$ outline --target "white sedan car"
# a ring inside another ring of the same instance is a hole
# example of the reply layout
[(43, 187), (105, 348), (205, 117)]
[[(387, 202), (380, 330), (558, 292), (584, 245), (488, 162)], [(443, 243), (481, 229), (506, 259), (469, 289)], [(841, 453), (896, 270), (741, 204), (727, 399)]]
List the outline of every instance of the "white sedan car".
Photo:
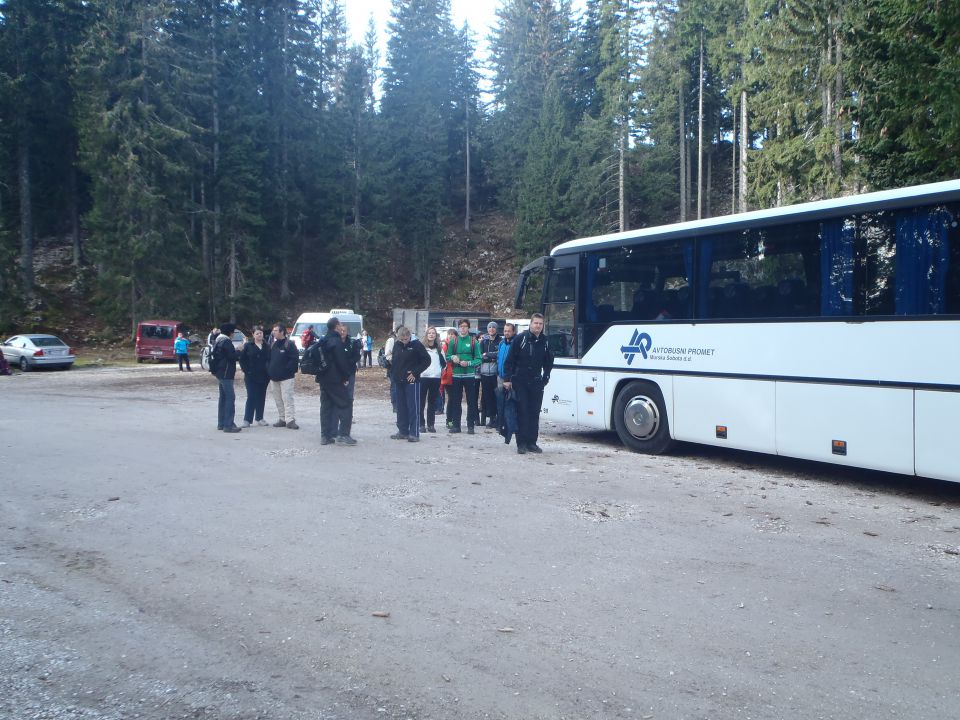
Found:
[(73, 350), (56, 336), (43, 334), (15, 335), (3, 342), (1, 347), (5, 359), (12, 365), (16, 365), (24, 372), (43, 367), (70, 369), (76, 359)]

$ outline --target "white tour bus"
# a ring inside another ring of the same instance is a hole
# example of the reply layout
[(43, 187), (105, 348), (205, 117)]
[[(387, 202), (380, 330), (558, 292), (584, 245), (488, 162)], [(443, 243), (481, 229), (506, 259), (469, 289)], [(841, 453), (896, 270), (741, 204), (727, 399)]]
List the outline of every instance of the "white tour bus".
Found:
[(960, 180), (676, 224), (568, 242), (521, 270), (515, 306), (544, 312), (549, 343), (557, 359), (541, 412), (553, 419), (599, 429), (615, 429), (625, 445), (636, 451), (661, 454), (677, 439), (960, 482), (960, 228)]

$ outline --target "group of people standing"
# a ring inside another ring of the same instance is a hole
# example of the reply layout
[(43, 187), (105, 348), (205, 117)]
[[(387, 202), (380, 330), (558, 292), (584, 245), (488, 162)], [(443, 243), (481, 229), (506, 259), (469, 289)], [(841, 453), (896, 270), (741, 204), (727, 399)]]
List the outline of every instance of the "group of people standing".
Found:
[(236, 326), (232, 323), (224, 323), (219, 328), (219, 333), (211, 338), (210, 372), (217, 377), (219, 388), (217, 429), (231, 434), (242, 431), (235, 423), (235, 399), (234, 380), (238, 362), (243, 372), (247, 396), (243, 419), (243, 428), (254, 424), (265, 426), (264, 413), (267, 391), (270, 387), (277, 409), (278, 419), (272, 426), (299, 430), (295, 417), (294, 380), (299, 366), (299, 350), (287, 336), (286, 327), (279, 322), (272, 327), (269, 340), (265, 339), (263, 327), (258, 326), (254, 328), (252, 337), (238, 353), (231, 339)]
[[(543, 452), (537, 444), (542, 397), (553, 367), (553, 356), (543, 332), (544, 316), (534, 313), (528, 330), (517, 334), (514, 324), (506, 323), (502, 337), (495, 322), (488, 324), (487, 333), (478, 339), (471, 334), (469, 320), (460, 320), (457, 331), (450, 330), (446, 339), (440, 339), (436, 327), (428, 327), (421, 341), (408, 328), (400, 325), (385, 346), (397, 431), (390, 438), (418, 443), (422, 433), (436, 433), (436, 415), (445, 409), (447, 431), (453, 435), (462, 431), (465, 398), (467, 434), (474, 434), (476, 425), (497, 429), (508, 445), (515, 434), (518, 454)], [(280, 322), (274, 325), (267, 341), (262, 327), (255, 328), (252, 337), (238, 353), (231, 340), (236, 325), (224, 322), (213, 342), (209, 368), (219, 381), (218, 429), (231, 434), (242, 430), (235, 423), (234, 379), (238, 362), (243, 371), (247, 396), (242, 427), (267, 424), (263, 418), (267, 390), (270, 386), (279, 416), (272, 426), (299, 429), (295, 419), (294, 380), (300, 365), (299, 351)], [(356, 445), (351, 435), (356, 372), (365, 355), (371, 353), (372, 343), (366, 338), (350, 339), (346, 327), (335, 316), (328, 321), (324, 337), (312, 336), (303, 351), (318, 358), (315, 378), (321, 391), (321, 445), (337, 444)]]
[(397, 433), (390, 435), (392, 439), (419, 442), (421, 432), (434, 433), (436, 412), (445, 404), (448, 433), (462, 433), (464, 398), (466, 402), (467, 434), (474, 434), (477, 425), (498, 429), (508, 444), (515, 433), (518, 454), (543, 452), (537, 444), (543, 390), (549, 380), (554, 358), (543, 333), (544, 316), (534, 313), (529, 329), (517, 335), (515, 325), (506, 323), (502, 337), (498, 333), (498, 324), (490, 321), (485, 335), (478, 339), (471, 334), (469, 320), (459, 320), (457, 331), (450, 330), (445, 341), (441, 341), (434, 326), (428, 327), (422, 341), (414, 337), (408, 327), (399, 326), (385, 348), (391, 385), (391, 397), (397, 417)]

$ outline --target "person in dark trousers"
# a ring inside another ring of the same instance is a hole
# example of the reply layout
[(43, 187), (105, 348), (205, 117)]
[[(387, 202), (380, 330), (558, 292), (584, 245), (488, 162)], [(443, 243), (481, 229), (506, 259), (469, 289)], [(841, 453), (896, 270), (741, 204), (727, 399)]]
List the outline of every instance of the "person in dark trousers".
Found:
[(189, 356), (189, 341), (185, 336), (183, 332), (179, 332), (174, 343), (174, 352), (177, 358), (178, 362), (179, 371), (183, 371), (185, 363), (187, 371), (192, 372)]
[(498, 324), (492, 320), (487, 327), (487, 333), (480, 341), (481, 360), (480, 371), (480, 380), (482, 393), (480, 405), (481, 419), (480, 425), (492, 428), (497, 428), (497, 387), (498, 383), (497, 366), (497, 358), (501, 339), (498, 333)]
[(470, 325), (468, 320), (463, 319), (458, 322), (459, 335), (450, 342), (447, 352), (447, 362), (453, 364), (453, 375), (452, 390), (448, 400), (447, 415), (450, 433), (461, 433), (462, 404), (464, 392), (466, 394), (467, 408), (467, 434), (473, 434), (475, 422), (478, 417), (477, 402), (477, 381), (476, 377), (481, 361), (479, 345), (469, 332)]
[(232, 323), (225, 323), (220, 326), (220, 332), (213, 347), (211, 359), (219, 385), (218, 410), (218, 424), (217, 429), (229, 433), (235, 433), (240, 432), (240, 428), (235, 425), (235, 398), (234, 381), (238, 354), (232, 342), (232, 336), (236, 326)]
[(498, 374), (497, 381), (498, 385), (497, 389), (498, 429), (508, 445), (516, 429), (516, 410), (515, 395), (512, 390), (505, 390), (503, 386), (504, 367), (509, 348), (516, 333), (516, 326), (512, 323), (505, 323), (503, 338), (498, 350), (497, 369)]
[(437, 412), (438, 398), (442, 398), (440, 391), (441, 376), (446, 365), (445, 357), (439, 339), (437, 329), (429, 325), (424, 336), (423, 345), (427, 352), (430, 359), (430, 366), (421, 373), (420, 382), (421, 387), (420, 416), (420, 433), (428, 432), (435, 433), (435, 419)]
[(412, 334), (409, 328), (402, 326), (396, 330), (396, 341), (393, 348), (393, 356), (391, 372), (393, 380), (397, 387), (397, 433), (390, 435), (392, 439), (418, 442), (420, 435), (420, 377), (423, 371), (430, 367), (431, 361), (429, 354), (420, 341), (412, 338)]
[(270, 348), (270, 354), (268, 364), (268, 372), (278, 413), (278, 420), (273, 427), (284, 427), (295, 430), (299, 428), (295, 420), (294, 387), (296, 374), (299, 367), (299, 352), (296, 346), (287, 336), (286, 326), (281, 323), (276, 323), (272, 330), (272, 336), (274, 340)]
[(516, 395), (518, 423), (516, 437), (518, 454), (541, 453), (542, 449), (537, 444), (540, 417), (544, 388), (549, 382), (554, 360), (543, 331), (544, 315), (535, 312), (531, 317), (530, 328), (517, 336), (511, 344), (504, 365), (504, 390), (513, 390)]
[(349, 388), (352, 367), (355, 372), (355, 361), (352, 365), (348, 359), (348, 351), (343, 342), (338, 318), (333, 317), (328, 320), (327, 326), (328, 332), (321, 341), (323, 353), (328, 365), (327, 372), (317, 375), (316, 381), (321, 387), (321, 446), (336, 443), (350, 446), (358, 444), (351, 436), (353, 403)]
[(267, 424), (263, 419), (266, 395), (269, 379), (267, 370), (270, 353), (270, 349), (265, 342), (263, 328), (258, 326), (254, 328), (252, 339), (245, 343), (240, 353), (239, 364), (244, 373), (244, 382), (247, 394), (244, 412), (243, 427), (249, 427), (254, 423), (263, 426)]

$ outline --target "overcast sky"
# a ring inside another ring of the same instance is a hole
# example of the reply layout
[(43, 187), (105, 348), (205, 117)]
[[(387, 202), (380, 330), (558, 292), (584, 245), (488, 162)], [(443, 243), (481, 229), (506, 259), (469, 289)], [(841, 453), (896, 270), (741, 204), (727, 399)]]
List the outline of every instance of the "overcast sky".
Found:
[[(500, 0), (451, 0), (452, 13), (454, 26), (459, 30), (466, 21), (473, 31), (480, 59), (486, 59), (486, 41), (496, 21), (496, 10), (501, 4)], [(392, 5), (392, 0), (345, 0), (345, 13), (354, 42), (361, 43), (367, 28), (369, 19), (372, 15), (381, 38), (381, 61), (386, 61), (385, 42), (385, 35)], [(574, 5), (575, 9), (581, 8), (584, 0), (575, 0)]]

